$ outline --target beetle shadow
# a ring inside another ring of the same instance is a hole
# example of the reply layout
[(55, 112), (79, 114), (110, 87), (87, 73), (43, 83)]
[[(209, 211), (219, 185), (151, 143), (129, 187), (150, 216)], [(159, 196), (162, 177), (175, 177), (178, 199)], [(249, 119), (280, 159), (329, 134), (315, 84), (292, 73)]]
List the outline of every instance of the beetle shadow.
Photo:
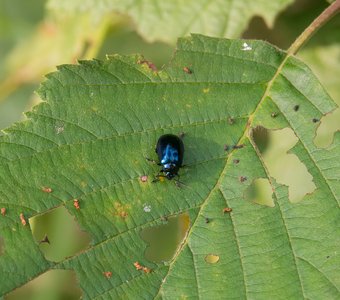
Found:
[[(225, 164), (223, 161), (223, 157), (227, 157), (228, 153), (224, 149), (223, 144), (223, 140), (220, 145), (215, 141), (211, 139), (186, 135), (183, 139), (185, 149), (184, 153), (183, 166), (181, 167), (179, 172), (180, 176), (179, 180), (185, 185), (190, 185), (190, 183), (202, 183), (202, 181), (206, 182), (206, 179), (212, 176), (216, 172), (218, 175)], [(222, 160), (218, 160), (219, 157)]]

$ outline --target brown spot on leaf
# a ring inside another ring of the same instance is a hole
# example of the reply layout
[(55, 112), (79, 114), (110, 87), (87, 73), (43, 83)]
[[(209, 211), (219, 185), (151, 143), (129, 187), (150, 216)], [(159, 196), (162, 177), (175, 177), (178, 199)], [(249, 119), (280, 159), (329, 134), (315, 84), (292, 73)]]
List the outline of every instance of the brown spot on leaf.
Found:
[(121, 211), (119, 214), (119, 215), (121, 218), (125, 218), (129, 215), (128, 214), (126, 211)]
[(20, 213), (20, 219), (23, 226), (26, 226), (27, 225), (27, 221), (26, 221), (24, 216), (23, 213)]
[(103, 275), (108, 279), (112, 277), (112, 272), (108, 271), (104, 271), (106, 272), (103, 272)]
[(224, 208), (222, 209), (224, 210), (222, 210), (224, 214), (227, 213), (228, 213), (232, 212), (232, 208), (226, 207)]
[(74, 207), (78, 210), (80, 209), (79, 199), (78, 201), (78, 199), (74, 199), (73, 202)]
[(247, 179), (247, 177), (245, 176), (240, 176), (239, 181), (242, 183), (246, 181)]
[(183, 71), (188, 74), (192, 74), (193, 73), (191, 69), (189, 67), (185, 67), (184, 66)]
[(141, 270), (145, 273), (151, 273), (152, 270), (150, 268), (140, 265), (140, 264), (139, 262), (135, 262), (134, 265), (136, 269), (137, 270)]
[(122, 205), (121, 203), (117, 202), (114, 203), (115, 212), (113, 214), (114, 216), (118, 216), (124, 219), (128, 216), (128, 210), (130, 209), (130, 205)]
[(134, 263), (134, 265), (137, 271), (138, 270), (142, 270), (143, 269), (143, 265), (142, 267), (138, 261)]
[(152, 270), (150, 268), (144, 267), (143, 268), (144, 273), (151, 273)]
[(4, 208), (1, 208), (1, 215), (5, 216), (6, 214), (6, 208), (2, 207)]
[(52, 191), (53, 190), (49, 187), (44, 187), (43, 186), (42, 191), (46, 193), (51, 193)]
[(140, 178), (141, 182), (147, 182), (148, 180), (148, 176), (146, 175), (142, 175)]
[(146, 64), (149, 68), (155, 72), (157, 72), (158, 71), (156, 66), (150, 61), (146, 60), (138, 60), (137, 63), (140, 64)]
[(150, 269), (147, 267), (143, 266), (137, 261), (132, 264), (135, 266), (135, 267), (137, 271), (141, 271), (141, 270), (145, 273), (151, 273), (151, 269)]

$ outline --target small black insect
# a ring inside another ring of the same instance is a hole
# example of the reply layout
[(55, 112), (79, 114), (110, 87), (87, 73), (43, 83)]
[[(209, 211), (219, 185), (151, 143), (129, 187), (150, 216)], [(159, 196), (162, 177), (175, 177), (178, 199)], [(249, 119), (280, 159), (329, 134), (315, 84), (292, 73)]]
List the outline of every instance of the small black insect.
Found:
[(160, 177), (164, 177), (170, 180), (177, 176), (178, 178), (180, 177), (178, 173), (179, 169), (182, 167), (184, 152), (184, 145), (182, 140), (178, 136), (171, 134), (166, 134), (161, 136), (158, 140), (155, 151), (157, 153), (159, 161), (158, 165), (163, 166), (158, 175), (156, 175), (157, 181)]

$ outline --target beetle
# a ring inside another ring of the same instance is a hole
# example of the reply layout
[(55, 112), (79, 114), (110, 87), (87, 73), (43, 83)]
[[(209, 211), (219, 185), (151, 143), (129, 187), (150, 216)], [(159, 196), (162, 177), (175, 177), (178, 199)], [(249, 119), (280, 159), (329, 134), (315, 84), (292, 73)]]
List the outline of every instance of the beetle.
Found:
[[(157, 142), (155, 150), (157, 154), (159, 161), (158, 165), (162, 166), (162, 168), (156, 176), (156, 179), (153, 181), (158, 181), (160, 177), (164, 177), (170, 180), (176, 177), (180, 177), (178, 173), (179, 170), (182, 166), (184, 154), (184, 145), (182, 140), (178, 136), (171, 134), (167, 134), (160, 136)], [(153, 160), (147, 159), (151, 161)], [(160, 174), (163, 173), (164, 175)]]

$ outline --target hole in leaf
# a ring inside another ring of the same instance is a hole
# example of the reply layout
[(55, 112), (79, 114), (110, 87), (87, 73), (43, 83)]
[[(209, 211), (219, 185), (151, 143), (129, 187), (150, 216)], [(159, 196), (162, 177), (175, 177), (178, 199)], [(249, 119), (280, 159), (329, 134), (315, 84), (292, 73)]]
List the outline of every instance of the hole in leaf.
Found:
[(6, 297), (6, 300), (33, 299), (63, 299), (74, 300), (82, 298), (82, 292), (77, 281), (76, 276), (74, 271), (70, 270), (51, 270), (36, 278), (30, 282), (8, 294)]
[[(268, 130), (263, 127), (257, 127), (252, 130), (252, 137), (259, 150), (270, 176), (274, 178), (277, 182), (288, 186), (289, 198), (290, 202), (299, 202), (307, 194), (312, 193), (316, 187), (313, 181), (313, 178), (306, 167), (295, 154), (287, 152), (297, 144), (298, 140), (292, 129), (286, 128), (279, 130)], [(263, 141), (264, 138), (267, 141)]]
[(5, 246), (3, 237), (0, 236), (0, 256), (4, 254), (5, 250)]
[(190, 219), (189, 214), (185, 213), (175, 216), (169, 217), (166, 224), (162, 224), (157, 226), (150, 227), (142, 230), (140, 234), (142, 239), (150, 245), (146, 249), (145, 254), (145, 258), (150, 261), (158, 263), (171, 260), (175, 253), (178, 248), (185, 237), (188, 231), (190, 223)]
[(87, 248), (90, 242), (90, 238), (88, 234), (80, 230), (79, 226), (74, 219), (69, 213), (65, 207), (59, 207), (44, 214), (34, 217), (29, 220), (32, 230), (33, 236), (37, 242), (46, 259), (57, 262), (62, 260), (67, 257), (72, 256), (81, 251)]
[(324, 148), (330, 145), (332, 142), (334, 134), (336, 131), (340, 130), (340, 108), (337, 108), (337, 109), (321, 118), (320, 126), (317, 128), (316, 135), (314, 141), (314, 142), (317, 147)]
[(210, 254), (208, 254), (205, 258), (205, 260), (207, 263), (214, 264), (218, 262), (220, 258), (218, 255)]
[(250, 186), (246, 189), (245, 194), (245, 198), (248, 200), (258, 204), (265, 205), (270, 207), (274, 207), (275, 205), (272, 196), (273, 193), (272, 188), (268, 179), (266, 178), (258, 178), (254, 180), (253, 181)]
[(270, 135), (268, 130), (260, 125), (252, 130), (252, 137), (260, 153), (264, 153), (267, 148), (269, 144)]

